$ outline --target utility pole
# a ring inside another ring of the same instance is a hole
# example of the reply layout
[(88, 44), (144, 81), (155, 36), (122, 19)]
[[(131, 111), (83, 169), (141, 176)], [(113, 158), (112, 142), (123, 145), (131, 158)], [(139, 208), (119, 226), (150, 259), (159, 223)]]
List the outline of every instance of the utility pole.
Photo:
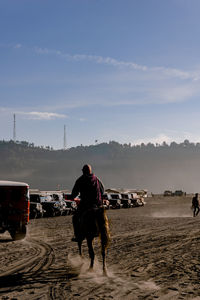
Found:
[(14, 118), (13, 131), (13, 141), (16, 142), (16, 117), (14, 113)]
[(63, 149), (66, 150), (66, 125), (64, 125), (64, 140)]

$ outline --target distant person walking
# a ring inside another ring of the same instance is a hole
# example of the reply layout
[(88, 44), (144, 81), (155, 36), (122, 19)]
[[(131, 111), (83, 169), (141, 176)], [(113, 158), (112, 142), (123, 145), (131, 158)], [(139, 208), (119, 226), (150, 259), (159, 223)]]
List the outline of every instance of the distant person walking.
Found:
[(92, 173), (92, 169), (90, 165), (84, 165), (82, 169), (83, 175), (79, 177), (76, 181), (74, 186), (72, 190), (72, 198), (74, 198), (78, 195), (80, 194), (80, 202), (78, 206), (77, 212), (74, 215), (72, 221), (73, 221), (74, 233), (75, 237), (71, 239), (73, 240), (71, 241), (78, 241), (79, 239), (80, 223), (80, 219), (83, 213), (84, 212), (89, 209), (97, 208), (102, 206), (103, 199), (102, 198), (104, 191), (104, 187), (102, 183), (99, 178)]
[(193, 217), (196, 217), (198, 214), (200, 210), (199, 205), (198, 197), (198, 193), (196, 193), (194, 197), (192, 199), (192, 205), (193, 213)]

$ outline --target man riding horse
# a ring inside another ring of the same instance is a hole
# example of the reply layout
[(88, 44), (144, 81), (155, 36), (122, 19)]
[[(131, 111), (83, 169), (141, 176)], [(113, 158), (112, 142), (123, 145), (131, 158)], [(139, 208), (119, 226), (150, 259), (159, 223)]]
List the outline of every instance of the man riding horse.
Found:
[(99, 178), (92, 173), (92, 169), (90, 165), (86, 164), (88, 165), (84, 165), (82, 169), (83, 175), (79, 177), (76, 181), (71, 194), (73, 199), (78, 195), (80, 194), (80, 203), (79, 203), (77, 211), (72, 218), (74, 230), (74, 236), (72, 239), (72, 241), (78, 242), (80, 238), (80, 220), (83, 213), (90, 209), (97, 209), (97, 208), (102, 206), (102, 198), (104, 191), (104, 187), (102, 183)]

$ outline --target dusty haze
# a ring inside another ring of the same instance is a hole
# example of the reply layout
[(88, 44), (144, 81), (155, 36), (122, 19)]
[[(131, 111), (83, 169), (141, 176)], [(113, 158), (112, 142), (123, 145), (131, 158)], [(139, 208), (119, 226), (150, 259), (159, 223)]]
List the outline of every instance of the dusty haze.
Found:
[(81, 175), (82, 166), (87, 162), (93, 166), (94, 173), (102, 179), (106, 188), (114, 187), (129, 188), (144, 188), (154, 193), (160, 193), (167, 189), (174, 190), (181, 189), (189, 193), (198, 191), (199, 187), (200, 161), (200, 145), (187, 142), (180, 144), (173, 143), (169, 146), (163, 145), (156, 147), (152, 144), (136, 146), (122, 145), (115, 142), (105, 143), (93, 146), (81, 146), (69, 149), (65, 151), (61, 150), (52, 150), (48, 148), (35, 147), (31, 144), (24, 142), (17, 144), (10, 142), (0, 142), (0, 153), (1, 157), (0, 166), (0, 178), (6, 180), (11, 180), (24, 181), (30, 184), (31, 188), (50, 189), (57, 189), (58, 186), (63, 189), (71, 189), (77, 177)]

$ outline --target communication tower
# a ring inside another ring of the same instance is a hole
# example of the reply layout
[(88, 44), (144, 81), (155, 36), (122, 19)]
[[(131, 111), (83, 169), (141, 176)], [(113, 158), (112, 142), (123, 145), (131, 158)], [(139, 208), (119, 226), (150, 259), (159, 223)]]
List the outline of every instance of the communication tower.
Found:
[(66, 125), (64, 125), (64, 140), (63, 149), (66, 150)]
[(13, 131), (13, 141), (16, 142), (16, 117), (14, 113), (14, 118)]

